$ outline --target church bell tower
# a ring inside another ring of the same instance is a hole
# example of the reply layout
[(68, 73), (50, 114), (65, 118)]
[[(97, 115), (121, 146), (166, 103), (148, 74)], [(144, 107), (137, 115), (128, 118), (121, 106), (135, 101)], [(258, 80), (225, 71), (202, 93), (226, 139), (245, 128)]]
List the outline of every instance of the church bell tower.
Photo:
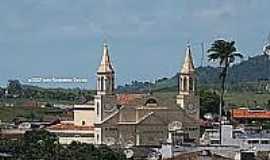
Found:
[(99, 67), (97, 73), (97, 95), (109, 95), (114, 94), (114, 81), (115, 73), (112, 65), (110, 59), (108, 46), (105, 42), (103, 49), (103, 54), (100, 66)]
[(191, 49), (191, 45), (189, 44), (188, 43), (186, 50), (186, 54), (185, 58), (184, 63), (180, 72), (178, 82), (178, 94), (176, 100), (178, 105), (185, 110), (188, 114), (197, 119), (199, 119), (200, 106), (199, 97), (197, 94), (197, 77), (195, 72), (195, 68), (193, 62)]
[(116, 103), (115, 84), (115, 72), (110, 59), (108, 45), (105, 43), (103, 47), (103, 54), (100, 65), (97, 71), (97, 88), (96, 86), (97, 93), (95, 97), (95, 111), (97, 119), (96, 118), (96, 123), (102, 122), (104, 119), (114, 112), (117, 107), (116, 108)]

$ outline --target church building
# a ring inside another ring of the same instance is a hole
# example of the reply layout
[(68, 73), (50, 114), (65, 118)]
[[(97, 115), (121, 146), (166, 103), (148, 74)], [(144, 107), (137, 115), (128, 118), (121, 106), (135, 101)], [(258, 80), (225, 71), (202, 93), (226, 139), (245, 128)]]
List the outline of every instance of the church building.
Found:
[[(116, 94), (115, 89), (115, 69), (114, 69), (110, 58), (108, 45), (104, 43), (103, 50), (103, 54), (100, 65), (97, 71), (96, 89), (97, 91), (93, 101), (87, 104), (74, 106), (74, 120), (72, 124), (75, 128), (79, 128), (81, 129), (80, 133), (91, 134), (91, 139), (86, 139), (86, 136), (77, 138), (78, 141), (87, 142), (96, 144), (119, 145), (123, 146), (144, 145), (160, 145), (163, 143), (168, 143), (175, 142), (181, 143), (185, 141), (199, 143), (200, 130), (199, 129), (199, 111), (200, 113), (199, 97), (197, 93), (197, 78), (193, 62), (192, 55), (191, 46), (187, 45), (184, 63), (180, 71), (178, 83), (178, 92), (176, 98), (172, 99), (165, 98), (161, 96), (157, 97), (150, 94)], [(77, 133), (76, 129), (68, 133)], [(51, 131), (56, 132), (55, 128), (51, 127)], [(66, 142), (67, 138), (63, 140)]]

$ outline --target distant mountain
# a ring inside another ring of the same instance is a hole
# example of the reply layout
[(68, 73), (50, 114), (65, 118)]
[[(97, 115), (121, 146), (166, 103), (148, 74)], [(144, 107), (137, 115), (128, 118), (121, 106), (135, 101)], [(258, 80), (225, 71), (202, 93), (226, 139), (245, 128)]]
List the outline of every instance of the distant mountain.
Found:
[[(241, 62), (241, 63), (233, 65), (234, 66), (230, 67), (228, 76), (227, 81), (229, 83), (253, 82), (256, 82), (264, 80), (269, 80), (270, 78), (270, 58), (264, 55), (258, 55), (258, 56), (247, 58), (249, 59)], [(200, 83), (203, 84), (208, 84), (219, 83), (219, 68), (209, 67), (198, 67), (197, 70), (199, 78)]]
[[(241, 88), (243, 84), (247, 85), (254, 84), (259, 85), (257, 84), (263, 81), (265, 82), (270, 80), (270, 58), (264, 55), (257, 55), (259, 56), (250, 57), (246, 60), (234, 65), (230, 67), (228, 76), (227, 80), (227, 84), (230, 84), (230, 87), (234, 87), (234, 89)], [(119, 92), (138, 92), (161, 91), (173, 91), (177, 90), (178, 74), (170, 78), (164, 78), (156, 80), (155, 83), (134, 81), (130, 84), (126, 84), (125, 86), (119, 86), (118, 89)], [(200, 86), (205, 87), (216, 87), (220, 82), (219, 78), (220, 68), (216, 67), (206, 66), (208, 67), (199, 67), (196, 69)], [(257, 86), (253, 86), (254, 89)]]

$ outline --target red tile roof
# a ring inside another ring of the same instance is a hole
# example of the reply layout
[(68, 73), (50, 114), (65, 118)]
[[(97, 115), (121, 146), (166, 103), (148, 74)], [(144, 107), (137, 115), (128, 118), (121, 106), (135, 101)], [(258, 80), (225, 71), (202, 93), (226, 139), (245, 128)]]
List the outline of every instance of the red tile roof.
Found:
[(136, 104), (137, 100), (142, 98), (145, 97), (145, 94), (121, 94), (117, 96), (117, 100), (120, 105), (129, 105)]
[(246, 108), (244, 109), (245, 108), (241, 109), (242, 108), (238, 109), (232, 109), (231, 111), (231, 115), (233, 118), (244, 119), (270, 119), (270, 111), (262, 110), (250, 110)]

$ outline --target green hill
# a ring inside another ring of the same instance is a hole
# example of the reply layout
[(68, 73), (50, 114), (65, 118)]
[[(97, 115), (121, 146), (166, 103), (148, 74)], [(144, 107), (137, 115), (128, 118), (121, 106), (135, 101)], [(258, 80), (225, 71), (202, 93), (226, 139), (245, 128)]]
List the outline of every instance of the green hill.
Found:
[[(228, 89), (239, 90), (252, 90), (250, 91), (264, 90), (269, 82), (270, 78), (270, 58), (264, 55), (257, 55), (259, 56), (249, 57), (248, 59), (241, 62), (230, 67), (228, 75), (227, 82)], [(173, 91), (177, 90), (178, 74), (170, 78), (164, 78), (156, 80), (155, 83), (143, 82), (134, 81), (130, 84), (126, 84), (125, 86), (119, 86), (118, 89), (119, 92), (137, 92), (158, 91)], [(216, 67), (207, 66), (205, 67), (199, 67), (196, 69), (198, 76), (199, 83), (200, 87), (214, 88), (218, 87), (220, 82), (219, 77), (220, 68)]]

